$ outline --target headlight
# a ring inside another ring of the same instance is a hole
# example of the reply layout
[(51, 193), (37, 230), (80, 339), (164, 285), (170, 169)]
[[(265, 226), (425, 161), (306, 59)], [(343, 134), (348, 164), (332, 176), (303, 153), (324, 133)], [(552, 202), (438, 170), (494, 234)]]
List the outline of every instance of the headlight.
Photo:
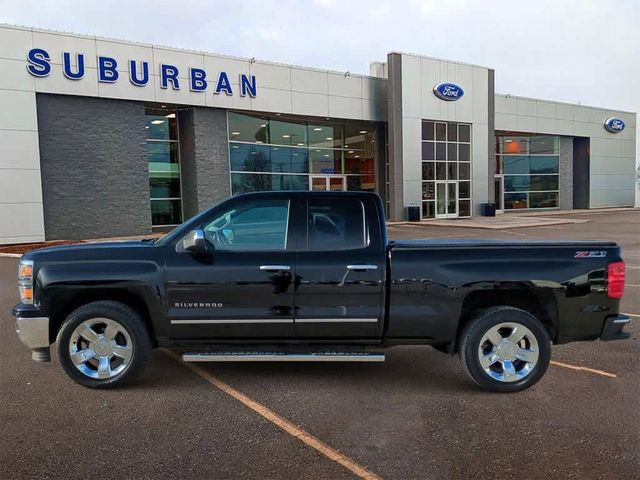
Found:
[(29, 260), (20, 260), (18, 268), (18, 279), (20, 299), (21, 303), (26, 304), (33, 304), (33, 261)]

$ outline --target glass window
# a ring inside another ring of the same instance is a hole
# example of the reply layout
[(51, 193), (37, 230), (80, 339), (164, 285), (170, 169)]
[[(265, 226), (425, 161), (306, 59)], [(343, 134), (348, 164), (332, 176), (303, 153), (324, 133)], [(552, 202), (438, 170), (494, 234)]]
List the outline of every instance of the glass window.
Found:
[(524, 175), (514, 176), (508, 175), (504, 177), (504, 189), (506, 192), (521, 191), (530, 191), (530, 178), (528, 175)]
[(433, 142), (422, 142), (422, 159), (425, 160), (434, 160), (435, 158), (435, 143)]
[(292, 173), (308, 173), (309, 171), (308, 149), (280, 147), (275, 147), (271, 147), (271, 172)]
[(205, 234), (208, 240), (219, 250), (269, 251), (286, 249), (286, 243), (289, 203), (289, 200), (263, 200), (247, 202), (233, 207), (217, 217), (204, 227)]
[(559, 190), (559, 175), (532, 175), (530, 178), (530, 191), (540, 191)]
[(149, 176), (149, 187), (152, 227), (176, 225), (182, 223), (182, 209), (180, 175), (179, 146), (177, 139), (177, 126), (176, 113), (167, 110), (147, 109), (145, 113), (145, 130), (147, 137), (146, 148)]
[(539, 173), (559, 173), (559, 156), (530, 156), (530, 170), (532, 174)]
[(446, 123), (436, 123), (436, 140), (439, 141), (446, 141), (447, 139), (447, 135), (446, 133), (447, 127)]
[(448, 180), (458, 180), (458, 175), (457, 168), (458, 164), (454, 162), (453, 163), (449, 162), (447, 164), (447, 176)]
[(375, 176), (375, 162), (373, 156), (369, 157), (365, 154), (366, 152), (356, 150), (354, 151), (350, 151), (344, 152), (345, 169), (345, 173), (350, 174), (366, 174)]
[(459, 179), (462, 180), (469, 180), (470, 178), (470, 163), (460, 163), (458, 164), (459, 168)]
[(325, 250), (361, 248), (366, 246), (366, 239), (364, 219), (364, 205), (360, 202), (345, 202), (339, 199), (314, 199), (308, 201), (308, 249), (313, 250)]
[(456, 124), (454, 123), (450, 123), (448, 124), (447, 133), (447, 140), (451, 142), (456, 142), (457, 140), (457, 131)]
[(526, 193), (504, 193), (504, 205), (505, 209), (524, 209), (528, 208), (528, 202)]
[(271, 120), (269, 124), (270, 140), (270, 144), (281, 145), (304, 146), (308, 145), (307, 132), (307, 127), (306, 123), (302, 122)]
[(422, 187), (422, 199), (425, 200), (435, 200), (435, 182), (423, 182)]
[(467, 125), (462, 124), (458, 125), (458, 141), (461, 142), (470, 143), (471, 139), (470, 125)]
[(181, 203), (180, 199), (175, 200), (151, 199), (151, 204), (152, 226), (169, 226), (176, 225), (181, 223)]
[[(278, 115), (271, 117), (229, 112), (229, 136), (230, 168), (232, 175), (232, 189), (234, 193), (245, 191), (284, 190), (295, 188), (309, 188), (309, 175), (347, 175), (347, 179), (333, 182), (341, 188), (370, 191), (376, 189), (376, 149), (375, 140), (377, 133), (375, 124), (363, 122), (344, 123), (340, 122), (320, 121), (311, 123), (301, 120)], [(255, 175), (240, 176), (234, 175), (253, 171)], [(303, 173), (305, 178), (299, 178)]]
[(435, 139), (434, 128), (434, 122), (423, 122), (422, 125), (422, 140), (433, 140)]
[(423, 202), (422, 214), (423, 218), (434, 218), (435, 216), (435, 202), (433, 201), (426, 201), (428, 202)]
[(267, 172), (271, 171), (271, 149), (267, 146), (252, 144), (232, 144), (230, 151), (230, 162), (232, 171), (263, 172)]
[(150, 182), (150, 198), (155, 199), (166, 199), (173, 198), (180, 199), (181, 195), (180, 180), (179, 172), (149, 172)]
[(446, 180), (446, 165), (448, 165), (444, 162), (436, 162), (436, 179), (439, 180)]
[(459, 203), (459, 215), (462, 217), (467, 217), (471, 215), (471, 204), (470, 200), (460, 200)]
[(431, 180), (435, 179), (435, 163), (433, 162), (423, 162), (422, 165), (422, 179), (425, 180)]
[(342, 161), (342, 153), (340, 150), (318, 149), (310, 149), (309, 152), (310, 169), (311, 173), (328, 174), (343, 174)]
[(559, 154), (559, 136), (538, 135), (530, 137), (530, 154)]
[(533, 192), (529, 194), (529, 208), (558, 208), (558, 192)]
[(471, 160), (470, 148), (470, 144), (459, 144), (458, 147), (458, 160), (461, 161), (467, 161), (467, 162)]
[(148, 110), (145, 115), (145, 124), (146, 138), (156, 140), (171, 140), (177, 138), (176, 129), (176, 117), (175, 112)]
[(457, 161), (458, 153), (458, 145), (455, 143), (448, 143), (447, 146), (447, 160), (451, 162), (453, 162)]
[(524, 174), (528, 175), (530, 172), (530, 162), (528, 156), (503, 156), (504, 174)]
[(244, 193), (262, 191), (309, 190), (309, 175), (264, 174), (231, 173), (232, 194)]
[(442, 142), (437, 142), (436, 145), (436, 160), (442, 160), (442, 161), (446, 160), (446, 154), (447, 150), (446, 143)]
[(515, 154), (529, 154), (529, 137), (506, 136), (502, 136), (500, 144), (500, 153), (512, 155)]
[(465, 199), (467, 199), (471, 197), (471, 186), (469, 181), (463, 181), (459, 182), (459, 197)]
[(370, 150), (374, 142), (375, 133), (373, 127), (369, 125), (363, 126), (364, 125), (345, 124), (344, 129), (345, 133), (344, 144), (344, 148), (348, 148), (354, 150)]
[(255, 143), (257, 142), (264, 143), (269, 143), (269, 121), (265, 118), (251, 116), (233, 112), (229, 112), (228, 116), (229, 128), (229, 139), (232, 141), (239, 141)]
[(309, 146), (321, 148), (342, 148), (343, 144), (343, 124), (328, 123), (326, 124), (308, 124), (308, 130)]

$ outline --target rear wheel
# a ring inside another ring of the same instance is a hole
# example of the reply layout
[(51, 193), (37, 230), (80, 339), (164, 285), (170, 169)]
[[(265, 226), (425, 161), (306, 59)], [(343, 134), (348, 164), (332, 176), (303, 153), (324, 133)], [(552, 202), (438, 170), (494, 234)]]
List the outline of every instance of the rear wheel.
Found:
[(523, 390), (535, 384), (546, 372), (550, 359), (550, 340), (547, 330), (535, 316), (523, 310), (506, 306), (488, 309), (469, 322), (461, 334), (460, 347), (461, 363), (473, 380), (484, 389), (500, 392), (514, 392)]
[(111, 388), (131, 382), (141, 373), (149, 362), (151, 351), (151, 342), (144, 322), (134, 310), (123, 304), (111, 301), (98, 301), (82, 306), (70, 314), (62, 325), (57, 338), (59, 359), (63, 368), (69, 377), (81, 385), (93, 388)]

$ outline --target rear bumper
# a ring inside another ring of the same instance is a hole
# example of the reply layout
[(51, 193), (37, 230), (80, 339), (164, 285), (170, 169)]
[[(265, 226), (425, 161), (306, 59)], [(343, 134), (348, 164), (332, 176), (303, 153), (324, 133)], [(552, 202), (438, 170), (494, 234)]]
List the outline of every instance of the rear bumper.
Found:
[(624, 327), (632, 320), (629, 316), (622, 314), (619, 314), (607, 317), (604, 324), (600, 339), (604, 341), (617, 340), (626, 339), (630, 337), (630, 333), (624, 331)]

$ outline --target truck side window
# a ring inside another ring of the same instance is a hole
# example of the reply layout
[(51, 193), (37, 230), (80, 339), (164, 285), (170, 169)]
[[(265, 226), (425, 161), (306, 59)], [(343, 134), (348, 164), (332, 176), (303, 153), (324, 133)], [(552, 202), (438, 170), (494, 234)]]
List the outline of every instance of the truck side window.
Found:
[(364, 207), (361, 201), (346, 201), (342, 199), (311, 199), (308, 203), (308, 249), (313, 250), (351, 249), (367, 247), (367, 238), (365, 226)]
[(219, 215), (215, 219), (204, 226), (205, 236), (219, 250), (266, 251), (285, 250), (286, 246), (289, 209), (289, 200), (281, 200), (268, 200), (252, 201), (238, 205)]

